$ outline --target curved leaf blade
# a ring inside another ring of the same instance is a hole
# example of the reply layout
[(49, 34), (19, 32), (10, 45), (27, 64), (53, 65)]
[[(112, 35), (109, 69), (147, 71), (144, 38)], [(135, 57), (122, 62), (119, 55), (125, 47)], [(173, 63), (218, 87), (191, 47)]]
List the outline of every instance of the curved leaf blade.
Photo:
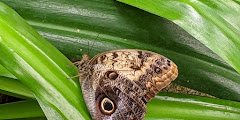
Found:
[(2, 3), (0, 3), (0, 63), (7, 69), (32, 91), (40, 100), (42, 102), (49, 106), (54, 110), (64, 119), (90, 119), (79, 88), (79, 83), (75, 81), (66, 78), (77, 74), (77, 67), (67, 68), (66, 66), (72, 63), (54, 47), (47, 41), (43, 38), (32, 28), (13, 10)]
[[(91, 0), (87, 1), (83, 0), (74, 1), (62, 0), (52, 0), (36, 1), (28, 0), (24, 1), (12, 0), (1, 0), (6, 4), (7, 4), (13, 8), (25, 19), (44, 37), (48, 40), (62, 52), (67, 56), (71, 58), (76, 58), (80, 59), (82, 54), (87, 53), (88, 49), (88, 43), (93, 46), (91, 53), (91, 56), (104, 51), (115, 49), (130, 48), (150, 50), (161, 54), (173, 60), (179, 67), (179, 78), (173, 82), (202, 92), (210, 94), (219, 98), (240, 101), (240, 75), (230, 66), (210, 50), (178, 26), (170, 21), (135, 8), (112, 0)], [(101, 30), (103, 26), (105, 30)], [(98, 35), (100, 36), (96, 39)]]
[(2, 93), (13, 96), (21, 98), (25, 98), (27, 99), (32, 98), (30, 99), (35, 99), (35, 97), (31, 91), (24, 85), (18, 81), (18, 80), (5, 77), (0, 76), (0, 93)]
[(36, 101), (32, 100), (33, 101), (23, 101), (11, 103), (5, 104), (0, 104), (0, 119), (16, 119), (25, 118), (23, 119), (38, 117), (44, 117), (44, 114), (41, 109), (39, 105)]
[(193, 120), (191, 119), (203, 120), (207, 119), (216, 120), (238, 120), (240, 116), (240, 103), (236, 102), (218, 99), (208, 98), (201, 97), (188, 95), (160, 93), (156, 98), (150, 101), (147, 105), (148, 106), (147, 111), (146, 120), (156, 119), (160, 118), (165, 119), (173, 119), (173, 120), (186, 119)]
[[(187, 95), (163, 93), (160, 93), (158, 96), (147, 104), (147, 114), (145, 118), (144, 117), (145, 120), (166, 119), (176, 120), (183, 119), (197, 119), (202, 120), (200, 119), (223, 120), (238, 120), (240, 115), (240, 103), (231, 101), (217, 99), (200, 97)], [(36, 101), (25, 101), (23, 102), (19, 102), (2, 105), (0, 105), (0, 119), (5, 119), (22, 118), (24, 117), (25, 119), (29, 117), (31, 118), (36, 117), (44, 117), (44, 115)], [(23, 114), (18, 114), (21, 113)]]
[[(95, 1), (63, 1), (65, 0), (57, 1), (52, 1), (45, 3), (39, 2), (29, 1), (18, 1), (6, 2), (18, 11), (33, 27), (37, 29), (39, 33), (49, 40), (65, 54), (71, 57), (79, 57), (82, 53), (86, 53), (87, 49), (87, 41), (94, 41), (102, 26), (109, 30), (106, 32), (102, 32), (97, 40), (93, 49), (92, 55), (107, 50), (121, 48), (138, 48), (151, 50), (162, 54), (176, 61), (181, 67), (181, 75), (178, 80), (182, 82), (182, 84), (188, 84), (190, 87), (193, 86), (202, 90), (211, 91), (226, 93), (223, 97), (230, 99), (238, 99), (239, 95), (240, 94), (232, 92), (238, 90), (227, 86), (228, 82), (226, 81), (231, 81), (229, 84), (238, 86), (238, 83), (233, 80), (239, 80), (239, 75), (201, 44), (197, 42), (187, 34), (170, 22), (160, 18), (132, 8), (109, 1), (100, 1), (96, 4), (91, 4)], [(108, 17), (102, 18), (97, 15), (91, 14), (77, 13), (73, 11), (57, 12), (56, 8), (66, 10), (70, 6), (75, 10), (83, 8), (86, 13), (96, 12), (100, 11), (111, 17), (107, 20)], [(219, 85), (218, 79), (212, 81), (210, 80), (215, 77), (222, 77), (222, 84)], [(149, 104), (148, 109), (158, 105), (159, 101), (154, 104)], [(52, 8), (45, 8), (50, 4), (57, 5)], [(186, 38), (190, 41), (182, 41), (179, 37)], [(197, 84), (188, 80), (194, 80), (199, 81)], [(29, 11), (29, 4), (32, 5), (32, 10)], [(96, 9), (99, 4), (103, 7)], [(93, 30), (93, 25), (98, 26)], [(41, 18), (42, 14), (46, 18)], [(161, 26), (156, 27), (156, 23)], [(220, 87), (216, 89), (215, 85)], [(196, 44), (188, 44), (192, 42)], [(215, 69), (211, 69), (213, 65)], [(228, 94), (227, 93), (233, 94), (232, 96)], [(149, 116), (154, 118), (154, 115)], [(155, 116), (160, 119), (158, 115)], [(63, 5), (67, 2), (66, 6)], [(117, 25), (112, 23), (117, 23)]]
[(180, 1), (172, 0), (167, 1), (163, 0), (117, 0), (125, 3), (139, 8), (147, 11), (154, 14), (164, 17), (172, 21), (181, 27), (213, 51), (232, 66), (236, 70), (240, 73), (240, 54), (239, 56), (240, 50), (240, 23), (239, 19), (240, 5), (231, 0), (225, 1), (216, 1), (194, 0), (195, 1), (187, 0), (178, 0)]
[(7, 70), (0, 64), (0, 76), (2, 76), (15, 79), (17, 78), (11, 73)]

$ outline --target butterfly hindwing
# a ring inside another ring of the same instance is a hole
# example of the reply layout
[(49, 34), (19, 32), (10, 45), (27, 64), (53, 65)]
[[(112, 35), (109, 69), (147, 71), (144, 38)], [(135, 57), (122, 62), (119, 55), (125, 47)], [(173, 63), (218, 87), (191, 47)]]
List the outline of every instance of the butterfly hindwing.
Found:
[(156, 53), (142, 50), (128, 49), (123, 49), (121, 50), (116, 50), (104, 52), (97, 55), (86, 63), (84, 69), (81, 68), (80, 71), (87, 71), (81, 78), (80, 76), (80, 81), (85, 101), (93, 119), (101, 120), (110, 119), (116, 120), (123, 119), (135, 119), (142, 120), (146, 113), (146, 103), (150, 101), (159, 91), (168, 85), (172, 81), (177, 77), (178, 73), (177, 66), (171, 61), (165, 57)]

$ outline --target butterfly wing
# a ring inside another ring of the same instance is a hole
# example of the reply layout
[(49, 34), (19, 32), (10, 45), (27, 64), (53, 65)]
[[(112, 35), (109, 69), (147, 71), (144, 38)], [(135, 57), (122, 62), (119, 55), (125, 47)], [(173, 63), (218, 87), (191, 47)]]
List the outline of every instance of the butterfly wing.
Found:
[(125, 76), (136, 83), (137, 84), (142, 88), (145, 94), (144, 97), (145, 102), (149, 102), (155, 95), (174, 80), (177, 78), (178, 74), (178, 70), (176, 64), (169, 59), (159, 54), (152, 52), (143, 50), (129, 49), (120, 49), (122, 50), (117, 50), (105, 52), (98, 55), (93, 58), (91, 64), (100, 64), (108, 67), (114, 70), (121, 72), (121, 74)]
[[(98, 120), (105, 120), (109, 119), (114, 120), (123, 120), (128, 119), (137, 120), (135, 119), (142, 120), (146, 113), (146, 106), (144, 102), (142, 101), (142, 97), (144, 94), (141, 88), (135, 83), (123, 75), (118, 71), (112, 69), (108, 67), (104, 66), (100, 64), (94, 64), (92, 70), (90, 71), (94, 74), (89, 75), (85, 80), (81, 80), (81, 85), (85, 101), (89, 101), (86, 103), (89, 110), (93, 119)], [(111, 77), (111, 74), (115, 74), (113, 75)], [(108, 105), (109, 103), (113, 105)]]
[[(170, 60), (163, 56), (156, 53), (142, 50), (128, 49), (118, 50), (110, 51), (99, 54), (92, 59), (88, 64), (89, 68), (88, 71), (88, 75), (84, 77), (84, 79), (80, 80), (85, 100), (89, 110), (93, 119), (137, 119), (141, 120), (145, 115), (146, 111), (146, 107), (145, 103), (149, 102), (159, 91), (168, 85), (172, 81), (176, 78), (178, 74), (178, 70), (176, 65)], [(114, 108), (114, 111), (111, 111), (111, 108)]]

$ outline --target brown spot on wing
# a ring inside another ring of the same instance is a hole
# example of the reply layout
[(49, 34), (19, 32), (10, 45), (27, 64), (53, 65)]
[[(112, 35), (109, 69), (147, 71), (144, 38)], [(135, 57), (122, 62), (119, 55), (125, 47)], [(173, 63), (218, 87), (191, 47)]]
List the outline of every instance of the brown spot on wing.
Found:
[(117, 52), (113, 52), (112, 57), (113, 55), (113, 59), (117, 58), (118, 56), (119, 55), (115, 53)]
[(138, 51), (138, 55), (139, 53), (138, 58), (140, 59), (144, 58), (143, 57), (142, 51)]
[(138, 65), (135, 65), (128, 67), (136, 71), (137, 70), (141, 70), (141, 67), (137, 66)]
[(100, 57), (100, 62), (103, 63), (104, 59), (105, 61), (106, 55), (103, 55)]

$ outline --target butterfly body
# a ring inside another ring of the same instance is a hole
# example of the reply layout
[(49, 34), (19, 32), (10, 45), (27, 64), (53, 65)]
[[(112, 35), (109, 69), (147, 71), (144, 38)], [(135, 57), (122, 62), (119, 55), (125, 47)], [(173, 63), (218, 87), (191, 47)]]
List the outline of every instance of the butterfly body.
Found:
[(105, 120), (109, 119), (114, 120), (136, 119), (140, 120), (143, 119), (146, 113), (146, 103), (150, 101), (154, 96), (176, 78), (178, 74), (178, 70), (176, 65), (171, 61), (165, 57), (159, 54), (152, 52), (143, 50), (129, 49), (122, 49), (120, 50), (116, 50), (104, 52), (97, 55), (91, 59), (86, 55), (84, 55), (82, 61), (78, 62), (79, 67), (80, 83), (83, 94), (86, 104), (93, 119), (98, 120)]

